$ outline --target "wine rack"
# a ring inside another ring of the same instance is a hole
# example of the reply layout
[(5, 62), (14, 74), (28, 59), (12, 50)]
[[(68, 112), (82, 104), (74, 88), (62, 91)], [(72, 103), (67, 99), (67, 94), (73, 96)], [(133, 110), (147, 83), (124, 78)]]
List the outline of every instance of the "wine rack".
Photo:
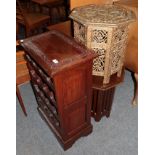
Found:
[(93, 58), (97, 56), (85, 47), (76, 42), (71, 38), (66, 36), (58, 31), (51, 31), (40, 35), (25, 39), (22, 45), (24, 47), (26, 54), (27, 63), (31, 79), (32, 86), (35, 94), (38, 106), (38, 110), (41, 116), (46, 122), (47, 124), (54, 133), (56, 137), (64, 149), (65, 150), (72, 146), (75, 141), (82, 136), (89, 135), (92, 131), (92, 126), (90, 121), (91, 113), (91, 99), (92, 75), (91, 77), (92, 69), (92, 64)]

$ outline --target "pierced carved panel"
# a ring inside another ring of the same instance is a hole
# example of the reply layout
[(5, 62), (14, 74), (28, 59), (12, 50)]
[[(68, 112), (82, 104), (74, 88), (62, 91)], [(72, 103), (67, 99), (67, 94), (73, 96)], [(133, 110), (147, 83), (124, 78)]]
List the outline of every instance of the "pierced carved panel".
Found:
[(120, 42), (120, 43), (115, 45), (115, 46), (112, 47), (111, 52), (111, 61), (112, 59), (111, 66), (111, 74), (113, 74), (117, 72), (121, 69), (122, 66), (121, 66), (123, 62), (125, 48), (126, 46), (126, 40), (122, 42)]
[(106, 50), (104, 49), (96, 48), (92, 48), (94, 51), (96, 53), (100, 56), (96, 58), (93, 60), (93, 75), (98, 75), (103, 76), (105, 63), (105, 54)]
[(100, 30), (94, 29), (96, 30), (92, 30), (92, 42), (101, 43), (107, 43), (108, 33), (106, 30)]
[(113, 34), (111, 46), (111, 58), (112, 62), (111, 63), (111, 74), (113, 74), (117, 72), (121, 69), (123, 63), (124, 57), (124, 53), (126, 46), (127, 39), (128, 35), (128, 27), (126, 24), (122, 26), (118, 26), (118, 27), (113, 29)]
[(86, 36), (85, 26), (79, 23), (75, 22), (74, 23), (74, 33), (75, 39), (76, 39), (83, 44), (85, 44)]
[(93, 51), (99, 55), (105, 55), (106, 50), (102, 48), (103, 49), (97, 48), (92, 48), (92, 50), (95, 50)]
[(119, 69), (120, 60), (121, 56), (116, 52), (113, 52), (112, 55), (112, 60), (111, 65), (112, 63), (111, 67), (112, 65), (111, 70), (111, 74), (112, 74), (118, 71)]
[(128, 35), (128, 28), (125, 24), (125, 26), (115, 28), (113, 34), (114, 32), (113, 36), (112, 41), (113, 39), (113, 43), (117, 43), (122, 41), (126, 39)]
[(94, 59), (93, 62), (93, 75), (97, 75), (102, 74), (103, 77), (105, 63), (105, 55), (101, 55), (103, 56), (100, 56)]

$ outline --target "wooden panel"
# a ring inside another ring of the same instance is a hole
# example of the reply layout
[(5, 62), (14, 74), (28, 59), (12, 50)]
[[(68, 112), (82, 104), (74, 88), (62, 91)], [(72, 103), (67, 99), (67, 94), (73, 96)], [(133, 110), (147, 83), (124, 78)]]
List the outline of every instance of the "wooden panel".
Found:
[(138, 0), (113, 0), (114, 2), (114, 4), (126, 5), (127, 6), (137, 7), (138, 9)]
[(66, 117), (65, 120), (66, 124), (65, 124), (67, 127), (67, 131), (68, 135), (74, 134), (76, 132), (80, 130), (80, 128), (82, 128), (86, 123), (86, 112), (85, 114), (86, 108), (86, 99), (84, 100), (81, 101), (81, 100), (77, 102), (73, 105), (69, 107), (68, 108), (65, 113), (66, 113)]
[(66, 75), (68, 78), (65, 79), (63, 87), (64, 90), (67, 88), (69, 88), (65, 91), (64, 92), (64, 104), (67, 105), (71, 104), (82, 97), (84, 97), (86, 91), (85, 80), (85, 71), (75, 70), (74, 72), (72, 69), (72, 72), (67, 72)]
[(94, 117), (95, 121), (100, 121), (100, 120), (102, 117), (103, 116), (109, 117), (110, 115), (113, 101), (115, 89), (115, 87), (112, 88), (103, 90), (93, 89), (93, 95), (92, 110), (92, 116)]
[(73, 33), (71, 25), (71, 21), (69, 20), (64, 22), (63, 22), (53, 25), (48, 26), (47, 29), (50, 30), (56, 30), (61, 32), (69, 36), (73, 36)]

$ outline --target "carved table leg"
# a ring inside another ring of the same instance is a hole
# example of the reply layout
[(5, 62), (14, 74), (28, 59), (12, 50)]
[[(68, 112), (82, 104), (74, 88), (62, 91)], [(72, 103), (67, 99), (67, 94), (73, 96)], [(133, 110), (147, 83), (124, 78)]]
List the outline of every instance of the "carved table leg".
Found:
[(24, 114), (25, 114), (26, 117), (27, 115), (26, 110), (21, 96), (18, 86), (16, 84), (16, 93), (20, 104)]

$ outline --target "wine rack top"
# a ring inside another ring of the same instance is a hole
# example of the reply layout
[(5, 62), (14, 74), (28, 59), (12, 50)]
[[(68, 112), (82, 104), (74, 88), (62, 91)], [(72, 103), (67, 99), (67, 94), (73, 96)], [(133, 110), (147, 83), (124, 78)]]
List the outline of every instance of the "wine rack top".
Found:
[(52, 76), (59, 72), (63, 70), (63, 71), (69, 67), (79, 63), (84, 62), (93, 58), (97, 56), (96, 54), (79, 43), (77, 43), (74, 39), (67, 36), (57, 31), (53, 30), (52, 31), (28, 38), (24, 40), (21, 44), (24, 48), (27, 53), (35, 60), (40, 63), (40, 65), (46, 72), (49, 76)]

